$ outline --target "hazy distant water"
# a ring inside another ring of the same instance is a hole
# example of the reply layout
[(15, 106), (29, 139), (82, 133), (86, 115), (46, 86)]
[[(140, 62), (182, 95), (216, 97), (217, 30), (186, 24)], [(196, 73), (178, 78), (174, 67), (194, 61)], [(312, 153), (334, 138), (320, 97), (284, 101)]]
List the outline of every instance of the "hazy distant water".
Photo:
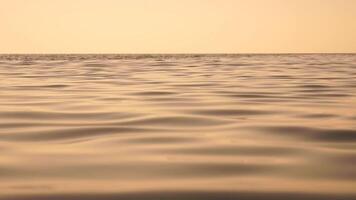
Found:
[(289, 199), (356, 199), (356, 55), (174, 55), (170, 56), (134, 55), (40, 55), (27, 56), (1, 55), (0, 63), (0, 200), (6, 200), (67, 200), (101, 199), (170, 200)]

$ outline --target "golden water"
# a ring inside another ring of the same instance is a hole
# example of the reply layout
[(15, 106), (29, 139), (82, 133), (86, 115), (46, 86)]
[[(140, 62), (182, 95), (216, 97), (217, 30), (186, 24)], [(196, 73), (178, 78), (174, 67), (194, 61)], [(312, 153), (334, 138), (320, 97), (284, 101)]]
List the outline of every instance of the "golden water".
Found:
[(338, 55), (15, 55), (0, 55), (0, 200), (72, 200), (97, 199), (174, 200), (283, 199), (356, 199), (356, 55)]

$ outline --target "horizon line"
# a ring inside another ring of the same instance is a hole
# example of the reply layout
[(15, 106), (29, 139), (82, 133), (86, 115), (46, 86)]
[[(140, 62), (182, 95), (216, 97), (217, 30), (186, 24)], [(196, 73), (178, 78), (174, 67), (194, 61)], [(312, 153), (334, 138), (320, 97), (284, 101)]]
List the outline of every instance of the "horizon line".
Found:
[(356, 54), (356, 52), (307, 52), (287, 53), (277, 53), (279, 52), (273, 53), (74, 53), (70, 52), (72, 53), (0, 53), (0, 55), (294, 55), (292, 54), (299, 55), (303, 55), (322, 54)]

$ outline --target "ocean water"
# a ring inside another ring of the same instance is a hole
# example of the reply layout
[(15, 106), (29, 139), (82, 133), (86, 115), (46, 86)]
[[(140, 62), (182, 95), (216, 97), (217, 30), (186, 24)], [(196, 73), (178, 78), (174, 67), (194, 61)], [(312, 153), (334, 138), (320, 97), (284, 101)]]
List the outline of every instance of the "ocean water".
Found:
[(296, 55), (0, 55), (0, 200), (6, 200), (159, 200), (301, 199), (356, 199), (356, 55), (348, 54), (300, 54)]

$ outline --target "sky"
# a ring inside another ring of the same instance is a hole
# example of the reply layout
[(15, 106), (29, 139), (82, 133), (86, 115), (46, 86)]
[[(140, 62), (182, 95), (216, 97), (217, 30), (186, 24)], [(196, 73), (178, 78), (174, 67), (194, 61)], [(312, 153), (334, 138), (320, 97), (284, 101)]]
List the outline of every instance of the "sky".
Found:
[(356, 53), (356, 0), (0, 0), (0, 53)]

